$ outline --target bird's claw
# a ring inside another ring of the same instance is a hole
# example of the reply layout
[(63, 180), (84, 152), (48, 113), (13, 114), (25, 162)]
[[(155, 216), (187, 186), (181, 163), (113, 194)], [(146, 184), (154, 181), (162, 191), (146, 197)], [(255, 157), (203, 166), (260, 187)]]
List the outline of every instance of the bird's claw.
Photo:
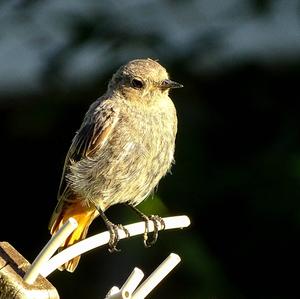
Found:
[(121, 251), (118, 247), (117, 249), (117, 245), (120, 239), (118, 229), (123, 230), (127, 238), (131, 237), (127, 229), (121, 224), (115, 224), (111, 222), (108, 222), (107, 225), (108, 229), (110, 233), (110, 239), (108, 243), (109, 251), (110, 253), (114, 252), (118, 252)]
[[(161, 230), (165, 229), (165, 223), (161, 217), (157, 215), (152, 215), (148, 217), (146, 215), (144, 218), (145, 223), (144, 242), (144, 246), (148, 248), (155, 244), (158, 238), (159, 225), (161, 228)], [(154, 228), (152, 238), (149, 242), (149, 240), (148, 236), (149, 232), (149, 222), (152, 221), (154, 226)]]

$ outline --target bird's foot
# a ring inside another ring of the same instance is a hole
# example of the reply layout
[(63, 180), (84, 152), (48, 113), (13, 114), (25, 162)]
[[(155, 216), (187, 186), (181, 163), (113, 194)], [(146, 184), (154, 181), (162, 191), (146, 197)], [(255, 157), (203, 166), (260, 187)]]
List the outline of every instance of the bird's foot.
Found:
[[(156, 215), (150, 215), (149, 217), (145, 215), (144, 214), (143, 218), (145, 222), (144, 242), (144, 246), (148, 248), (149, 247), (153, 246), (156, 242), (158, 238), (158, 233), (160, 226), (162, 230), (165, 228), (165, 223), (163, 219), (160, 216)], [(153, 235), (152, 233), (152, 238), (150, 241), (148, 235), (150, 230), (149, 228), (149, 224), (151, 220), (152, 221), (154, 226)]]
[(123, 230), (127, 238), (131, 237), (127, 229), (121, 224), (115, 224), (109, 221), (105, 223), (109, 231), (110, 235), (110, 239), (108, 243), (109, 251), (110, 253), (114, 252), (118, 252), (121, 250), (117, 248), (117, 245), (120, 239), (118, 229)]
[(106, 216), (104, 212), (103, 212), (101, 208), (97, 208), (99, 214), (103, 220), (110, 234), (110, 238), (108, 244), (109, 248), (109, 252), (117, 252), (121, 250), (117, 248), (117, 245), (120, 239), (119, 234), (119, 230), (123, 230), (123, 231), (128, 239), (130, 236), (129, 232), (123, 225), (119, 224), (115, 224), (110, 221)]

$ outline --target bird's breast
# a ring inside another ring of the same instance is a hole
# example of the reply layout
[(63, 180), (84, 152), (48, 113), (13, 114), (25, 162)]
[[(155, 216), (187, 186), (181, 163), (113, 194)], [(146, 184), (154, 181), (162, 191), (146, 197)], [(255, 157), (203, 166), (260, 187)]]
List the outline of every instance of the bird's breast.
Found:
[(82, 179), (78, 185), (77, 183), (78, 191), (91, 201), (98, 204), (101, 201), (102, 206), (109, 206), (116, 203), (129, 202), (137, 204), (143, 200), (153, 189), (158, 183), (162, 176), (166, 174), (170, 167), (173, 160), (174, 149), (176, 130), (176, 115), (170, 115), (160, 112), (148, 113), (132, 109), (126, 111), (120, 112), (117, 124), (106, 142), (92, 160), (82, 160), (76, 169), (78, 172), (74, 177)]

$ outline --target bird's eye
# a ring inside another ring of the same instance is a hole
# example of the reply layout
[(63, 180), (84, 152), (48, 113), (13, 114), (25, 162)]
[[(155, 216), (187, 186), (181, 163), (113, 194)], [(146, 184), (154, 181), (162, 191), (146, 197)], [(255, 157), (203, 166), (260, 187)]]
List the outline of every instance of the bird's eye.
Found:
[(142, 80), (138, 79), (134, 78), (136, 79), (132, 79), (131, 83), (132, 87), (139, 89), (143, 88), (144, 86), (144, 82)]

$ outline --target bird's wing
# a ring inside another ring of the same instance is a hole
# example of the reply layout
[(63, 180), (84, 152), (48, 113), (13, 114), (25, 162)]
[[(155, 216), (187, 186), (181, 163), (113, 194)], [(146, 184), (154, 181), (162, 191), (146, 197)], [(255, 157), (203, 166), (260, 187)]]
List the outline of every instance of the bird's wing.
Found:
[(73, 139), (72, 143), (66, 157), (58, 194), (58, 202), (49, 223), (49, 228), (53, 234), (60, 226), (65, 213), (71, 206), (76, 207), (78, 202), (82, 200), (81, 198), (72, 191), (66, 178), (69, 171), (69, 166), (73, 163), (81, 160), (82, 159), (92, 159), (95, 153), (100, 151), (102, 146), (107, 142), (119, 119), (119, 111), (109, 100), (103, 101), (100, 99), (92, 104), (89, 109), (80, 128)]
[(70, 163), (74, 163), (84, 158), (93, 158), (94, 154), (100, 150), (103, 145), (107, 142), (111, 133), (117, 124), (119, 112), (109, 101), (96, 101), (91, 106), (88, 111), (80, 128), (73, 139), (72, 143), (66, 157), (64, 168), (58, 194), (58, 199), (64, 194), (67, 199), (67, 194), (70, 190), (66, 181), (66, 175), (68, 172)]

